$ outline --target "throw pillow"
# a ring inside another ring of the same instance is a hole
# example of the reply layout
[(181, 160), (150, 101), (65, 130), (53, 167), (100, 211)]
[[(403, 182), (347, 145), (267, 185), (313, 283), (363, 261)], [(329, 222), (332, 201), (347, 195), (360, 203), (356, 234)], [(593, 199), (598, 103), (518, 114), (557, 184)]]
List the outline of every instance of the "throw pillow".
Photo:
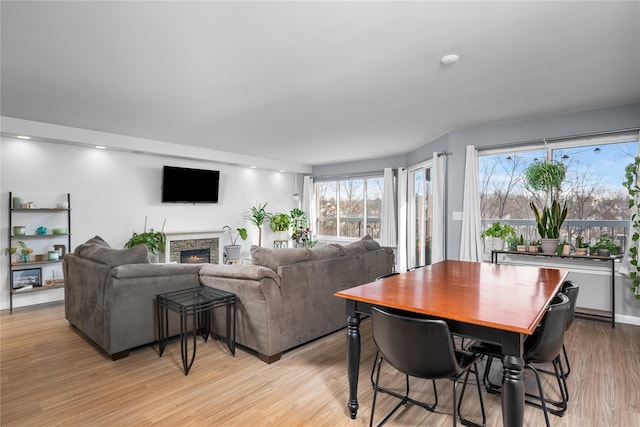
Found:
[(325, 246), (319, 247), (315, 247), (310, 250), (310, 259), (316, 260), (334, 258), (344, 256), (344, 250), (340, 245), (332, 243)]
[(88, 240), (85, 244), (94, 244), (109, 248), (111, 247), (104, 239), (97, 235), (92, 238)]
[(365, 235), (361, 240), (361, 241), (365, 246), (367, 250), (375, 250), (380, 248), (380, 246), (378, 242), (373, 239), (370, 235)]

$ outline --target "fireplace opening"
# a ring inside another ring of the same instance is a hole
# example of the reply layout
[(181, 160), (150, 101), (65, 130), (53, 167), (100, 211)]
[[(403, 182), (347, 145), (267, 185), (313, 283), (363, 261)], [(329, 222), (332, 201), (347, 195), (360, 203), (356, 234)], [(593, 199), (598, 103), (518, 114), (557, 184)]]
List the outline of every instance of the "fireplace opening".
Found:
[(180, 263), (196, 264), (199, 263), (210, 263), (210, 248), (204, 248), (202, 249), (196, 249), (184, 250), (180, 251)]

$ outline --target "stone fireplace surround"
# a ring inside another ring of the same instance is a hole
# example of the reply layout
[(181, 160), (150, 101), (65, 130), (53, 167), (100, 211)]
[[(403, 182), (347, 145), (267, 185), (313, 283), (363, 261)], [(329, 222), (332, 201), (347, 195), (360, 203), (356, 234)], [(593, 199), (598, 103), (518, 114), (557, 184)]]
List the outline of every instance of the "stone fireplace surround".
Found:
[(223, 230), (215, 230), (211, 231), (177, 232), (166, 232), (166, 244), (164, 258), (165, 263), (180, 263), (180, 251), (183, 250), (207, 248), (210, 250), (211, 264), (223, 264), (221, 244), (224, 234)]

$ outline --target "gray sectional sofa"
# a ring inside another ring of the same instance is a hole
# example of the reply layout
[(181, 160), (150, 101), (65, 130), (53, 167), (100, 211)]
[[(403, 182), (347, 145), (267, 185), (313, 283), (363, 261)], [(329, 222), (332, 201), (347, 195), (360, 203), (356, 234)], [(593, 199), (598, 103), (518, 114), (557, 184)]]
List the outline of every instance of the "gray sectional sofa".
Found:
[[(204, 265), (200, 271), (201, 284), (235, 293), (238, 299), (237, 327), (236, 342), (256, 351), (261, 360), (270, 363), (279, 360), (283, 352), (346, 326), (346, 315), (345, 300), (334, 296), (335, 292), (375, 280), (378, 276), (391, 272), (394, 265), (394, 256), (391, 248), (381, 248), (373, 239), (366, 237), (360, 241), (344, 246), (332, 244), (314, 249), (268, 249), (254, 246), (251, 251), (253, 265)], [(215, 313), (214, 326), (224, 333), (224, 313)]]
[[(388, 248), (381, 248), (371, 237), (343, 246), (333, 244), (312, 249), (272, 249), (252, 247), (252, 265), (178, 264), (151, 264), (147, 250), (143, 245), (128, 249), (113, 249), (98, 236), (78, 247), (62, 261), (65, 280), (65, 316), (69, 322), (99, 346), (114, 360), (128, 355), (130, 349), (156, 341), (155, 298), (157, 294), (204, 285), (236, 293), (238, 310), (236, 338), (237, 343), (257, 352), (260, 358), (269, 364), (281, 358), (282, 352), (342, 328), (346, 325), (345, 301), (332, 295), (337, 291), (372, 281), (378, 276), (392, 271), (394, 262), (393, 251)], [(224, 335), (224, 310), (214, 310), (214, 330)]]

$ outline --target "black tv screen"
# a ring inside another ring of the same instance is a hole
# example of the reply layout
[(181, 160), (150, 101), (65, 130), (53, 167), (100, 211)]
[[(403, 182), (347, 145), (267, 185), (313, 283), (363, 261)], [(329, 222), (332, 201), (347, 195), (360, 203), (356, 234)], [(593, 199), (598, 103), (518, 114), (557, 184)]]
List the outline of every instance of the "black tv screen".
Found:
[(176, 167), (170, 166), (164, 166), (163, 171), (162, 194), (162, 203), (218, 203), (219, 178), (219, 171)]

